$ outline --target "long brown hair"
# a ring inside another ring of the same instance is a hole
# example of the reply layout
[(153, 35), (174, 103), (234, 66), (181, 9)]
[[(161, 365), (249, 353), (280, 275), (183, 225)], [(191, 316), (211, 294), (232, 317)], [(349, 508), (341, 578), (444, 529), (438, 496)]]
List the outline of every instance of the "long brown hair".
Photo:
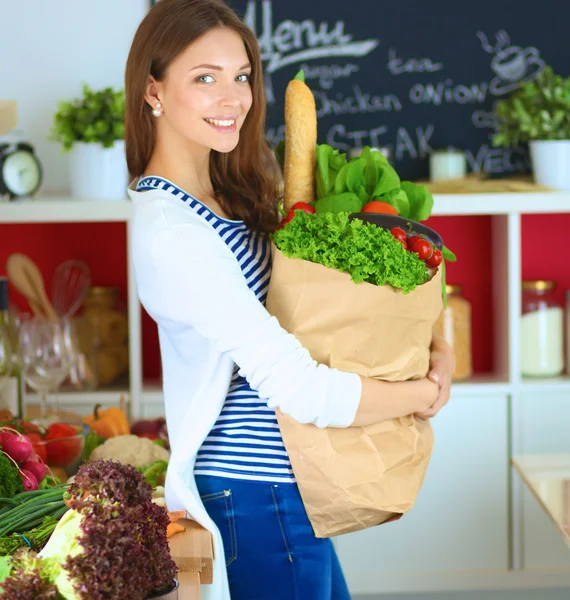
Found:
[(158, 81), (163, 80), (170, 64), (196, 39), (216, 27), (229, 27), (242, 37), (252, 69), (250, 81), (252, 90), (253, 103), (241, 130), (238, 146), (229, 153), (210, 152), (210, 175), (222, 209), (233, 218), (243, 220), (251, 230), (272, 232), (278, 224), (277, 195), (278, 184), (276, 163), (265, 137), (266, 104), (260, 52), (255, 35), (222, 0), (159, 0), (146, 15), (135, 34), (127, 61), (125, 77), (125, 139), (127, 163), (131, 176), (139, 176), (143, 174), (151, 157), (155, 143), (155, 128), (150, 108), (144, 97), (150, 74)]

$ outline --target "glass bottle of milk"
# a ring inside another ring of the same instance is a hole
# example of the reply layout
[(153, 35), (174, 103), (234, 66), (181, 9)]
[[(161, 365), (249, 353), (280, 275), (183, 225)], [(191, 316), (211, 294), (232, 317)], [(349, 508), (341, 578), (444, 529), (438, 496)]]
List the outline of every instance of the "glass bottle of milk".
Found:
[(561, 374), (564, 369), (564, 313), (563, 304), (555, 298), (554, 292), (556, 285), (553, 281), (537, 280), (539, 281), (523, 281), (522, 289), (521, 347), (520, 351), (521, 367), (521, 375), (532, 377), (553, 377)]

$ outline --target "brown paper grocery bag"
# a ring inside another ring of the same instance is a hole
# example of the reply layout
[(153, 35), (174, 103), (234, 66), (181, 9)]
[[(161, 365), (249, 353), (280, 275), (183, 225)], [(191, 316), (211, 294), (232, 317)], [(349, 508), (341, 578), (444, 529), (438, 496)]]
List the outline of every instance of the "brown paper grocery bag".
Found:
[[(284, 328), (295, 335), (316, 361), (346, 371), (390, 381), (398, 381), (425, 377), (429, 368), (429, 352), (433, 326), (442, 310), (441, 268), (430, 281), (407, 294), (388, 286), (377, 286), (367, 283), (355, 284), (348, 274), (307, 261), (287, 258), (273, 246), (273, 268), (266, 306)], [(397, 519), (412, 508), (424, 479), (433, 447), (433, 434), (430, 423), (411, 416), (382, 422), (366, 427), (332, 428), (321, 429), (311, 424), (302, 424), (277, 410), (278, 422), (306, 510), (317, 537), (328, 537), (356, 531)]]

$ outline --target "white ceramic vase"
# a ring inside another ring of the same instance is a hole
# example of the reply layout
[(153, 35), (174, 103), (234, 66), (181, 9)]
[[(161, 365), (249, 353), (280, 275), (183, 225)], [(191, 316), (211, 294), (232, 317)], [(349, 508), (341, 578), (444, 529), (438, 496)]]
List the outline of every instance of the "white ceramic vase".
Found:
[(529, 142), (530, 152), (534, 179), (537, 184), (560, 190), (566, 190), (570, 191), (570, 140), (547, 140), (543, 141), (533, 141)]
[(114, 146), (110, 148), (104, 148), (100, 143), (90, 143), (76, 142), (70, 152), (70, 173), (71, 195), (75, 198), (89, 200), (124, 200), (127, 194), (128, 176), (128, 171), (126, 163), (124, 141), (120, 140), (115, 142)]

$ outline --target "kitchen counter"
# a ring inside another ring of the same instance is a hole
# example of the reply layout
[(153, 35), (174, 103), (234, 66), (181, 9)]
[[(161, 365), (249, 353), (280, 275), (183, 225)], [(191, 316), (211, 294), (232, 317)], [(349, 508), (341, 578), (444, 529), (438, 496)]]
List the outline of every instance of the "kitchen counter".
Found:
[(529, 455), (512, 458), (512, 463), (528, 488), (558, 529), (568, 546), (570, 546), (570, 454), (545, 454), (543, 455)]

